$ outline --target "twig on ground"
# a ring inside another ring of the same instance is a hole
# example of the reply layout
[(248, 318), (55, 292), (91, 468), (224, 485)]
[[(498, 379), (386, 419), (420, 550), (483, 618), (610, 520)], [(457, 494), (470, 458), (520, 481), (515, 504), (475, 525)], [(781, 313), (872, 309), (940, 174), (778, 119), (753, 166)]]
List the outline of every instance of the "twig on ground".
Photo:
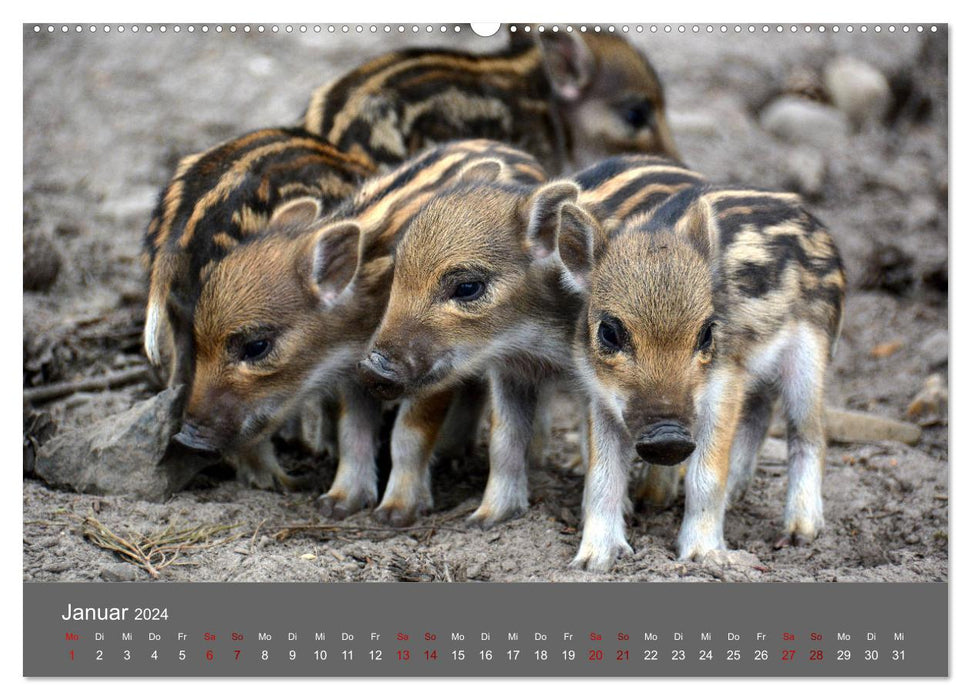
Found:
[(23, 396), (24, 400), (36, 404), (43, 403), (84, 391), (99, 391), (137, 383), (150, 379), (150, 371), (148, 367), (140, 366), (85, 379), (57, 383), (31, 388), (24, 389)]
[(264, 517), (260, 522), (255, 529), (251, 540), (249, 549), (252, 554), (256, 545), (257, 536), (261, 528), (265, 524), (266, 520)]

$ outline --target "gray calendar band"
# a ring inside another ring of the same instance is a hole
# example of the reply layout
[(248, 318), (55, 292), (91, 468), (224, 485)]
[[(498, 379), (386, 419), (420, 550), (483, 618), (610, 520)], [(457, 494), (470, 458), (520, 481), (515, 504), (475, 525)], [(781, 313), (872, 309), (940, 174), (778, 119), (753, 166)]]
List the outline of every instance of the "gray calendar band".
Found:
[[(586, 584), (384, 584), (24, 583), (24, 676), (225, 676), (476, 676), (767, 676), (782, 677), (889, 676), (946, 676), (948, 672), (948, 600), (946, 583), (763, 584), (591, 583)], [(69, 604), (74, 614), (115, 614), (123, 620), (64, 620)]]

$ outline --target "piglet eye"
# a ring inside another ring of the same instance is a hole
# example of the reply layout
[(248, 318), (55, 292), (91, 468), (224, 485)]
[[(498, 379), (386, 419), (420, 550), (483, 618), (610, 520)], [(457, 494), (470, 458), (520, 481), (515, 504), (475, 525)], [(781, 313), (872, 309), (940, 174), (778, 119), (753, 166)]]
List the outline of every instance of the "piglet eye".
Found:
[(258, 339), (245, 343), (242, 347), (240, 353), (240, 361), (247, 362), (254, 362), (264, 358), (269, 352), (272, 347), (272, 342), (268, 339)]
[(643, 128), (651, 122), (653, 115), (653, 104), (646, 100), (625, 105), (622, 109), (622, 114), (624, 119), (630, 126), (636, 130)]
[(485, 290), (485, 283), (481, 281), (467, 281), (459, 283), (455, 286), (452, 292), (451, 299), (461, 302), (468, 302), (473, 301), (481, 297)]
[(703, 327), (699, 334), (697, 342), (697, 352), (706, 352), (710, 350), (713, 342), (713, 330), (714, 322), (708, 321)]
[(624, 331), (623, 326), (620, 321), (611, 317), (602, 320), (599, 325), (597, 333), (598, 342), (603, 350), (610, 353), (615, 353), (620, 351), (623, 345)]

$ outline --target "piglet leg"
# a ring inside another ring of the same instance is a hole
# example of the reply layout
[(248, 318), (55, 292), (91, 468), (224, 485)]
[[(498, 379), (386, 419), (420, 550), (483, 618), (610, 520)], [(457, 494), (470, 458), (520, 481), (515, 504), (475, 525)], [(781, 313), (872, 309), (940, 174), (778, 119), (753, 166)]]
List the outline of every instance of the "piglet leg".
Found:
[(685, 513), (678, 541), (679, 558), (683, 560), (697, 559), (712, 551), (725, 549), (723, 530), (724, 515), (727, 501), (727, 486), (731, 451), (744, 400), (744, 379), (737, 368), (724, 368), (713, 372), (701, 401), (696, 430), (696, 448), (689, 459), (685, 480)]
[(589, 461), (583, 494), (583, 533), (578, 553), (572, 562), (572, 566), (593, 571), (608, 571), (617, 558), (634, 552), (626, 540), (624, 516), (630, 507), (627, 491), (629, 467), (633, 457), (629, 436), (621, 420), (595, 399), (591, 404), (588, 421), (588, 443)]
[(323, 515), (339, 519), (348, 516), (374, 504), (377, 500), (377, 454), (381, 421), (381, 403), (356, 384), (348, 384), (342, 389), (338, 433), (339, 462), (335, 479), (329, 491), (318, 499), (318, 507)]
[(378, 520), (396, 526), (404, 526), (413, 523), (419, 515), (430, 510), (433, 504), (431, 489), (430, 465), (433, 449), (452, 400), (453, 392), (449, 390), (428, 396), (407, 399), (401, 405), (391, 438), (392, 468), (383, 499), (374, 514)]
[(521, 516), (528, 509), (528, 494), (527, 473), (528, 453), (533, 433), (533, 423), (537, 400), (536, 387), (531, 383), (493, 371), (490, 376), (492, 411), (489, 448), (490, 458), (490, 471), (484, 496), (481, 505), (469, 518), (469, 522), (487, 528), (506, 520)]

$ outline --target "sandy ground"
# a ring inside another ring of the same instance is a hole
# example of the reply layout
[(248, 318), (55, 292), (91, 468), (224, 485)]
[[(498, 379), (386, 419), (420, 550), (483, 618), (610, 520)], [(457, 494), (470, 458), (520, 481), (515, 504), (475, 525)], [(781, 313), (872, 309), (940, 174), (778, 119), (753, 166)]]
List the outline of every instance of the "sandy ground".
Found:
[[(827, 529), (811, 547), (776, 551), (770, 547), (780, 523), (785, 489), (784, 442), (769, 440), (751, 491), (726, 518), (726, 541), (738, 551), (700, 563), (678, 563), (673, 550), (684, 499), (665, 512), (637, 511), (630, 520), (630, 540), (636, 553), (605, 576), (568, 570), (576, 545), (582, 478), (564, 467), (575, 455), (576, 430), (568, 404), (561, 401), (553, 448), (544, 465), (530, 474), (532, 508), (525, 517), (485, 532), (466, 528), (463, 518), (476, 507), (487, 476), (484, 444), (466, 464), (439, 464), (434, 473), (435, 512), (406, 532), (381, 527), (365, 513), (338, 524), (320, 519), (312, 504), (318, 491), (278, 494), (243, 488), (223, 469), (212, 470), (164, 504), (54, 490), (26, 474), (24, 481), (24, 580), (142, 580), (150, 575), (83, 539), (79, 519), (92, 514), (118, 533), (147, 533), (171, 526), (232, 525), (238, 538), (188, 553), (159, 573), (162, 580), (229, 581), (403, 580), (562, 581), (581, 580), (946, 581), (948, 568), (948, 429), (946, 416), (926, 429), (914, 448), (892, 443), (830, 447), (824, 486)], [(685, 160), (714, 179), (772, 188), (802, 187), (842, 248), (851, 280), (843, 337), (831, 371), (828, 403), (900, 418), (932, 372), (947, 380), (947, 167), (946, 36), (925, 34), (739, 33), (634, 34), (631, 39), (647, 52), (667, 85), (672, 126)], [(36, 34), (24, 31), (24, 204), (25, 266), (60, 257), (60, 273), (48, 291), (24, 291), (24, 387), (68, 380), (144, 363), (139, 340), (145, 285), (137, 254), (154, 199), (179, 156), (253, 128), (295, 122), (312, 88), (391, 46), (435, 43), (489, 50), (499, 39), (430, 35), (302, 34), (158, 33)], [(761, 128), (759, 115), (783, 91), (812, 82), (828, 62), (840, 55), (857, 56), (884, 73), (895, 91), (894, 119), (864, 127), (844, 138), (796, 149)], [(57, 429), (82, 425), (152, 395), (153, 387), (141, 384), (107, 392), (78, 394), (41, 406)], [(287, 465), (316, 473), (318, 489), (333, 477), (333, 463), (317, 464), (294, 449), (282, 447)], [(808, 166), (819, 176), (815, 184), (799, 184)]]

